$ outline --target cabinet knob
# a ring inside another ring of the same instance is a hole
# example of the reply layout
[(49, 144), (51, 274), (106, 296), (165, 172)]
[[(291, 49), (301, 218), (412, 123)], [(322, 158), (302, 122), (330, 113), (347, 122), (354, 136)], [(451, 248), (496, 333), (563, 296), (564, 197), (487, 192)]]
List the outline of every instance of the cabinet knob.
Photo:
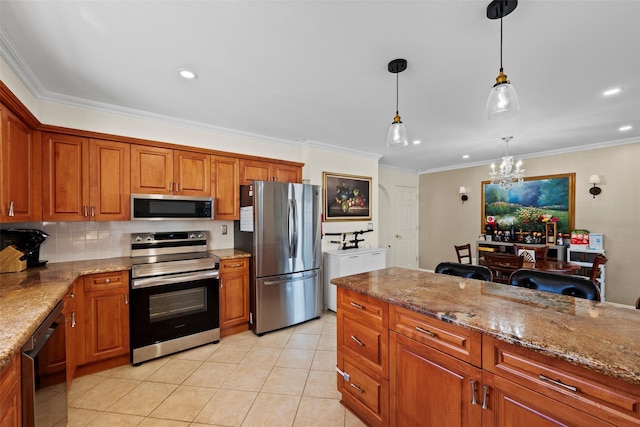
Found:
[(9, 204), (8, 216), (10, 217), (14, 217), (15, 216), (14, 209), (14, 201), (11, 201)]
[(108, 284), (109, 282), (110, 284), (110, 280), (111, 279), (108, 278), (104, 279), (104, 283)]

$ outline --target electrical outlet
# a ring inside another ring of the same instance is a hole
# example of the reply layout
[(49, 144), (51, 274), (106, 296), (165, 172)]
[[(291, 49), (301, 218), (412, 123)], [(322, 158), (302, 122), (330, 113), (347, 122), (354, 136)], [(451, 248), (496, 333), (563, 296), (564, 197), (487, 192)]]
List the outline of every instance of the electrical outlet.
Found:
[(227, 225), (221, 225), (221, 234), (223, 235), (227, 235)]

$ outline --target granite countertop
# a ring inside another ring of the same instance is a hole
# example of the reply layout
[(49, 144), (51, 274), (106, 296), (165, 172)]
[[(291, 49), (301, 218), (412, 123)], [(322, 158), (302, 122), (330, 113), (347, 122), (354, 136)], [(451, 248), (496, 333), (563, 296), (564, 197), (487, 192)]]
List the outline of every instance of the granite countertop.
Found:
[(231, 248), (232, 249), (220, 249), (210, 250), (209, 252), (216, 256), (221, 260), (231, 259), (238, 258), (250, 258), (252, 254), (240, 250)]
[(53, 263), (42, 267), (32, 268), (21, 272), (0, 274), (0, 369), (18, 352), (27, 339), (62, 298), (76, 278), (83, 275), (114, 271), (129, 270), (132, 260), (128, 257), (57, 263)]
[(515, 344), (534, 351), (640, 386), (640, 311), (612, 303), (603, 303), (495, 283), (393, 267), (376, 271), (332, 279), (331, 283), (343, 288), (373, 297), (466, 328), (475, 330), (503, 341)]

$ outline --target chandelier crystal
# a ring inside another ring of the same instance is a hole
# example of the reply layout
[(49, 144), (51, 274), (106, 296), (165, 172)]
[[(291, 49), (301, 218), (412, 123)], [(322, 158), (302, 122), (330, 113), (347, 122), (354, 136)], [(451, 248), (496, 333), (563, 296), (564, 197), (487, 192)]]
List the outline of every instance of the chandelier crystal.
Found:
[(503, 188), (509, 188), (517, 183), (522, 183), (525, 175), (525, 171), (522, 167), (522, 161), (519, 160), (514, 164), (513, 156), (510, 156), (508, 152), (508, 143), (513, 137), (511, 136), (501, 138), (506, 143), (506, 155), (502, 159), (502, 163), (497, 171), (495, 163), (491, 164), (492, 171), (489, 173), (491, 184), (495, 184), (499, 185)]

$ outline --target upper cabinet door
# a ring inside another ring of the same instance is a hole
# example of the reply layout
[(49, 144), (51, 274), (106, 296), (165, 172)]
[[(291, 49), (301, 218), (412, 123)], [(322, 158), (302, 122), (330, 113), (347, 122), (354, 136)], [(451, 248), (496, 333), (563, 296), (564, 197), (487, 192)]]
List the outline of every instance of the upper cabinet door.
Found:
[(1, 118), (0, 125), (1, 134), (0, 141), (1, 146), (0, 163), (0, 222), (19, 222), (38, 221), (42, 220), (41, 199), (41, 173), (40, 160), (41, 153), (40, 149), (41, 145), (34, 140), (31, 129), (0, 103), (0, 114)]
[(61, 134), (44, 134), (42, 138), (44, 147), (43, 156), (43, 220), (70, 221), (80, 221), (89, 219), (89, 142), (87, 138)]
[(178, 195), (199, 196), (211, 196), (211, 166), (210, 155), (201, 153), (186, 151), (175, 150), (174, 157), (173, 193)]
[(302, 177), (301, 179), (302, 172), (300, 167), (288, 165), (273, 163), (271, 166), (271, 175), (275, 181), (284, 182), (301, 183)]
[(212, 194), (215, 199), (215, 220), (239, 220), (239, 159), (235, 158), (220, 156), (212, 156), (211, 166), (212, 176)]
[(172, 186), (173, 180), (173, 163), (174, 159), (173, 154), (173, 150), (169, 149), (149, 146), (137, 145), (131, 145), (131, 193), (150, 194), (172, 194), (173, 190)]
[(130, 144), (103, 140), (91, 140), (90, 147), (90, 215), (92, 220), (105, 221), (124, 221), (130, 219)]
[(272, 180), (270, 176), (270, 164), (266, 162), (250, 160), (246, 160), (242, 159), (244, 160), (240, 160), (240, 185), (249, 185), (255, 180), (268, 181)]

